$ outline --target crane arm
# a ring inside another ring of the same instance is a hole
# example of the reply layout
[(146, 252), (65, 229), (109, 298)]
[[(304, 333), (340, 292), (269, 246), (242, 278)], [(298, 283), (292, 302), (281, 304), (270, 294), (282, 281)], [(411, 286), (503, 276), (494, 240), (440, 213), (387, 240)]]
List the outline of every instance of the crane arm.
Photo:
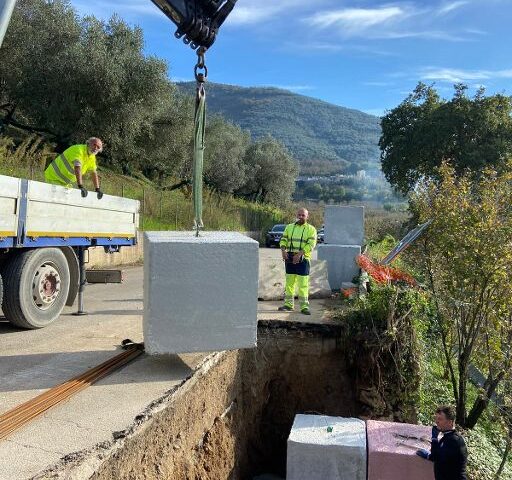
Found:
[(164, 14), (176, 24), (177, 28), (175, 35), (178, 38), (183, 38), (184, 43), (189, 44), (195, 50), (201, 47), (205, 48), (209, 48), (214, 42), (219, 29), (233, 9), (238, 0), (151, 0)]

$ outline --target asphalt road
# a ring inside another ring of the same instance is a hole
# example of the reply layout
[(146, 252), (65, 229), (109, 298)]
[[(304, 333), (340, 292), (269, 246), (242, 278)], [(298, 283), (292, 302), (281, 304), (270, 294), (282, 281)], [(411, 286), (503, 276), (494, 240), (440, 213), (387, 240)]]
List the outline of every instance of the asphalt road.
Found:
[[(73, 377), (97, 365), (119, 353), (119, 345), (126, 337), (138, 342), (142, 341), (142, 309), (143, 267), (124, 268), (124, 284), (90, 285), (86, 288), (85, 307), (90, 315), (78, 317), (71, 315), (76, 308), (67, 308), (56, 322), (41, 330), (21, 330), (13, 327), (0, 316), (0, 414)], [(20, 430), (0, 442), (0, 480), (24, 479), (30, 477), (67, 454), (85, 449), (112, 438), (112, 432), (125, 429), (144, 408), (188, 377), (207, 354), (188, 354), (157, 357), (144, 355), (132, 363), (49, 411)], [(317, 301), (312, 304), (313, 316), (305, 317), (299, 313), (276, 312), (280, 302), (259, 302), (258, 319), (292, 321), (325, 322), (324, 304), (329, 301)], [(281, 253), (276, 249), (260, 249), (261, 258), (275, 258)]]

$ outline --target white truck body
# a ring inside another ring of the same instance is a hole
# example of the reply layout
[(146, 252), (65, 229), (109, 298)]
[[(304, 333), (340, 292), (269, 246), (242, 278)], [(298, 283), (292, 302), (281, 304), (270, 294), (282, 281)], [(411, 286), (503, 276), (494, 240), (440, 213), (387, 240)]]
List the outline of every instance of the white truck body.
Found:
[[(54, 321), (60, 314), (65, 305), (72, 305), (78, 292), (82, 293), (85, 282), (84, 252), (88, 247), (103, 246), (107, 252), (114, 252), (125, 246), (136, 244), (140, 203), (135, 200), (106, 195), (100, 200), (93, 191), (84, 199), (79, 190), (0, 175), (0, 301), (4, 315), (12, 324), (25, 328), (41, 328)], [(79, 296), (79, 312), (81, 309), (81, 296)]]
[(135, 239), (139, 221), (139, 201), (106, 195), (101, 200), (97, 199), (95, 192), (90, 192), (87, 198), (82, 198), (79, 190), (27, 180), (28, 188), (26, 194), (26, 222), (21, 221), (23, 198), (22, 184), (24, 180), (0, 175), (0, 238), (18, 237), (20, 233), (19, 229), (25, 227), (25, 237), (38, 238), (113, 238)]

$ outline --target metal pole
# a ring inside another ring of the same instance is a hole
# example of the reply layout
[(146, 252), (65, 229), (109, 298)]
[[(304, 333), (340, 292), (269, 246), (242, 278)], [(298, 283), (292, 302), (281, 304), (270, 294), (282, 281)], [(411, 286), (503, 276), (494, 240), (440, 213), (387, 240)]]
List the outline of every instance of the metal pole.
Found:
[(10, 20), (15, 4), (15, 0), (0, 0), (0, 47), (1, 47), (7, 28), (9, 24)]
[(80, 246), (78, 249), (79, 273), (80, 278), (79, 282), (78, 301), (78, 310), (72, 315), (79, 316), (87, 315), (87, 312), (84, 311), (83, 296), (85, 290), (86, 280), (85, 257), (85, 247)]

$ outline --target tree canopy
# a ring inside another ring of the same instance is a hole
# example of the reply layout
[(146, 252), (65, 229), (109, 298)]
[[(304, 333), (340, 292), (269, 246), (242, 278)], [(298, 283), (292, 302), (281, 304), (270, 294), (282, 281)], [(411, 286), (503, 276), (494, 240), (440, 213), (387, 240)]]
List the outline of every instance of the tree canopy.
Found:
[[(512, 162), (506, 161), (500, 170), (488, 166), (481, 172), (467, 172), (459, 176), (453, 167), (444, 162), (437, 172), (438, 180), (427, 179), (418, 186), (411, 198), (411, 206), (421, 223), (431, 218), (432, 222), (416, 251), (416, 258), (420, 259), (436, 308), (434, 331), (439, 333), (439, 350), (443, 352), (446, 366), (452, 385), (453, 397), (457, 407), (457, 424), (472, 429), (499, 386), (512, 377), (512, 353), (510, 347), (512, 340), (512, 252), (510, 248), (512, 225)], [(472, 366), (481, 369), (486, 379), (483, 388), (469, 409), (468, 391), (469, 370)]]
[[(162, 183), (169, 177), (186, 180), (190, 175), (193, 104), (191, 97), (179, 92), (168, 77), (168, 66), (163, 60), (144, 54), (142, 29), (130, 26), (118, 17), (103, 21), (91, 16), (81, 18), (67, 0), (18, 0), (0, 54), (0, 131), (21, 139), (28, 133), (41, 135), (61, 152), (72, 143), (83, 143), (90, 135), (102, 138), (105, 147), (100, 164), (131, 174), (141, 173)], [(244, 184), (256, 181), (266, 193), (258, 198), (262, 201), (288, 202), (294, 189), (294, 180), (283, 182), (278, 196), (273, 176), (253, 178), (260, 169), (247, 170), (245, 160), (250, 143), (250, 135), (219, 117), (209, 122), (205, 163), (205, 181), (217, 190), (228, 193), (238, 192), (242, 195)], [(265, 150), (279, 162), (285, 153), (276, 147)], [(272, 163), (275, 159), (269, 158), (259, 163)]]
[(435, 177), (437, 168), (445, 161), (450, 161), (458, 175), (468, 168), (477, 171), (488, 165), (500, 165), (506, 157), (512, 153), (512, 98), (501, 94), (485, 96), (483, 88), (479, 90), (473, 98), (467, 97), (467, 87), (461, 84), (455, 85), (454, 97), (450, 100), (443, 100), (433, 87), (419, 83), (415, 90), (399, 105), (382, 118), (382, 134), (380, 140), (382, 170), (388, 180), (399, 192), (407, 194), (421, 178)]

